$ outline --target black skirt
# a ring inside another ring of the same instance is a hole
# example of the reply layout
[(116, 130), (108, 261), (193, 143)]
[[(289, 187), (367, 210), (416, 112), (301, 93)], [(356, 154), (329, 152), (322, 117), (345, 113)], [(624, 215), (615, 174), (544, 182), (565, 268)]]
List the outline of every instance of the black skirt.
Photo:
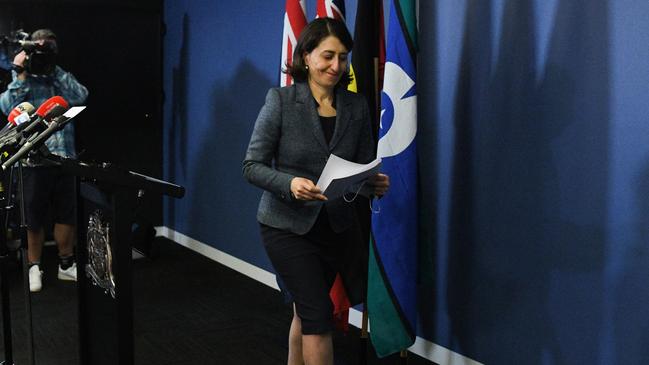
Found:
[(347, 247), (354, 242), (350, 230), (340, 233), (334, 232), (329, 223), (326, 211), (323, 207), (312, 229), (304, 235), (300, 235), (260, 224), (262, 239), (267, 253), (278, 276), (278, 281), (283, 290), (287, 290), (290, 297), (295, 304), (297, 314), (301, 320), (303, 334), (321, 334), (333, 331), (333, 305), (329, 296), (329, 292), (334, 282), (336, 274), (341, 270), (347, 251)]

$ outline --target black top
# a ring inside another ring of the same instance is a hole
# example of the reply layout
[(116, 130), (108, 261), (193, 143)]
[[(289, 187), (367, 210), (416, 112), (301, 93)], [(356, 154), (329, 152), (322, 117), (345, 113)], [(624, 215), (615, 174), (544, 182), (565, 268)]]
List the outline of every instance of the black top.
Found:
[(328, 145), (334, 133), (336, 118), (336, 116), (324, 117), (326, 116), (319, 116), (319, 117), (324, 135), (327, 143)]
[[(329, 144), (334, 132), (335, 126), (336, 116), (327, 117), (318, 115), (319, 117), (324, 134), (325, 138), (327, 144)], [(319, 108), (319, 104), (315, 98), (313, 98), (316, 108)], [(334, 97), (332, 105), (333, 108), (336, 109), (336, 102)]]

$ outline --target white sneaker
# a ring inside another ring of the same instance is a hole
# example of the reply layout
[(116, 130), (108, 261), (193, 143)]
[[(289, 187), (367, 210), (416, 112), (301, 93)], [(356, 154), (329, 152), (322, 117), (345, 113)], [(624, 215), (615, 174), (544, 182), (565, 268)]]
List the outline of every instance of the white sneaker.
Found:
[(76, 263), (73, 263), (71, 266), (64, 270), (62, 269), (60, 265), (59, 264), (58, 271), (58, 279), (68, 281), (77, 281), (77, 270)]
[(30, 267), (29, 272), (29, 282), (30, 292), (39, 292), (42, 288), (42, 273), (43, 273), (40, 269), (39, 265), (34, 265)]

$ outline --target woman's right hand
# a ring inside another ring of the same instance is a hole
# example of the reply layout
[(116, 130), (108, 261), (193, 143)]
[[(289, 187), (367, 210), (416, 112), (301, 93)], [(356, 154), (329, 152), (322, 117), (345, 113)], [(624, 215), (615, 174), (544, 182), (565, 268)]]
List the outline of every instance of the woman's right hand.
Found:
[(311, 180), (304, 178), (296, 177), (291, 180), (291, 192), (294, 198), (298, 200), (308, 201), (312, 201), (317, 200), (325, 201), (328, 199), (322, 193), (320, 189)]

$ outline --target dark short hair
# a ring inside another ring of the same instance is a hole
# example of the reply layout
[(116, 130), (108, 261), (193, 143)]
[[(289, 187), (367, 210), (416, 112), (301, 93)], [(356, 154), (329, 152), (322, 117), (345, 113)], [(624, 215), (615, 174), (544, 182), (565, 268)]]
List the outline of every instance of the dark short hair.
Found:
[(31, 40), (56, 40), (57, 38), (55, 34), (52, 30), (48, 29), (40, 29), (35, 31), (34, 31), (31, 36)]
[[(307, 80), (308, 76), (308, 71), (302, 54), (311, 52), (326, 38), (330, 36), (335, 36), (347, 49), (350, 53), (353, 47), (353, 40), (344, 22), (330, 18), (324, 17), (318, 18), (309, 23), (302, 31), (299, 37), (294, 51), (292, 64), (288, 64), (284, 65), (286, 68), (284, 72), (292, 76), (296, 81), (303, 82)], [(336, 86), (342, 85), (345, 86), (351, 82), (352, 77), (346, 69), (340, 80)]]
[(58, 53), (58, 49), (57, 38), (55, 34), (52, 30), (48, 29), (38, 29), (32, 33), (31, 37), (30, 37), (32, 41), (36, 41), (41, 40), (47, 41), (50, 47), (48, 49), (54, 52), (54, 53)]

